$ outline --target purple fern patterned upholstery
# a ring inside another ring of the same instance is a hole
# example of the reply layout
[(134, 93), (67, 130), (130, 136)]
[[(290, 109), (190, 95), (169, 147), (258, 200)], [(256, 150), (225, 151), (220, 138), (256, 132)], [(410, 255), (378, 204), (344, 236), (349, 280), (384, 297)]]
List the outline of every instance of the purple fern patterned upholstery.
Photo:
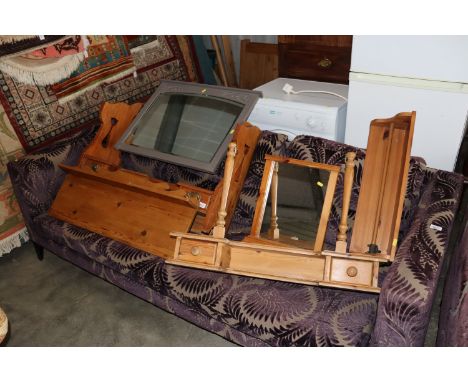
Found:
[[(432, 306), (450, 234), (462, 191), (463, 177), (454, 173), (426, 168), (425, 175), (422, 185), (423, 191), (408, 232), (400, 243), (394, 262), (390, 267), (382, 286), (376, 324), (371, 341), (371, 345), (390, 346), (423, 346)], [(431, 228), (431, 224), (441, 227), (441, 232)]]
[[(241, 345), (253, 346), (346, 346), (387, 345), (422, 345), (439, 270), (461, 187), (461, 179), (453, 174), (426, 168), (420, 161), (412, 161), (397, 261), (382, 273), (383, 288), (381, 295), (308, 286), (225, 274), (167, 265), (162, 259), (48, 216), (47, 212), (64, 177), (63, 171), (58, 168), (59, 163), (75, 164), (82, 150), (91, 139), (93, 130), (57, 144), (42, 153), (31, 155), (8, 165), (13, 185), (29, 231), (33, 240), (52, 252), (150, 302), (157, 306)], [(345, 153), (352, 147), (313, 137), (299, 137), (287, 146), (286, 137), (268, 132), (263, 132), (237, 206), (230, 232), (233, 237), (248, 232), (251, 224), (263, 170), (265, 154), (285, 154), (300, 158), (335, 164), (343, 163)], [(222, 164), (216, 175), (206, 175), (174, 166), (129, 155), (123, 158), (124, 167), (140, 171), (172, 181), (182, 181), (210, 188), (215, 187), (222, 172)], [(333, 243), (336, 233), (342, 190), (342, 178), (338, 185), (327, 236), (328, 243)], [(358, 164), (353, 192), (352, 211), (355, 209), (365, 152), (358, 149)], [(429, 231), (430, 221), (444, 227), (441, 233)]]
[(452, 256), (447, 277), (443, 295), (437, 340), (437, 346), (468, 346), (468, 219), (465, 211), (463, 211), (465, 218), (464, 231), (461, 232), (460, 239)]
[(89, 143), (96, 132), (96, 128), (80, 132), (65, 139), (57, 142), (52, 146), (42, 150), (34, 154), (30, 154), (15, 162), (11, 162), (7, 165), (10, 176), (14, 177), (16, 181), (12, 183), (18, 202), (31, 238), (34, 241), (40, 241), (36, 234), (35, 223), (34, 219), (42, 214), (46, 213), (50, 207), (65, 177), (65, 172), (59, 168), (59, 164), (76, 165), (83, 150)]

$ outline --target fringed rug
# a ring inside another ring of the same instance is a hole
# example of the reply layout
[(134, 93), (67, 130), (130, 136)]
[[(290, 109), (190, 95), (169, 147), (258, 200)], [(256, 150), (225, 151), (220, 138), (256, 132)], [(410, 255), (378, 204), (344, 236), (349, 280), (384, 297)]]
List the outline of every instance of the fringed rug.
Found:
[[(115, 44), (100, 53), (108, 58), (109, 62), (100, 61), (100, 65), (94, 67), (85, 59), (89, 70), (81, 71), (57, 86), (40, 86), (21, 83), (0, 70), (0, 100), (21, 143), (27, 152), (38, 149), (79, 130), (98, 124), (99, 111), (103, 102), (110, 101), (118, 102), (125, 101), (129, 103), (145, 101), (154, 91), (159, 84), (160, 79), (167, 79), (191, 81), (201, 81), (191, 37), (187, 36), (133, 36), (133, 40), (123, 36), (111, 36), (119, 39), (110, 39)], [(93, 51), (94, 48), (88, 47), (88, 54), (91, 58), (98, 57), (98, 53)], [(100, 76), (98, 67), (106, 73), (104, 78)], [(129, 56), (134, 68), (127, 66)], [(151, 42), (159, 41), (159, 48)], [(81, 76), (82, 81), (76, 82), (77, 76)], [(121, 41), (125, 41), (126, 47), (121, 45)], [(134, 54), (130, 51), (138, 48)], [(122, 73), (124, 77), (117, 79)], [(133, 71), (138, 71), (135, 77)], [(89, 72), (89, 78), (84, 74)]]
[(85, 38), (79, 35), (75, 35), (48, 46), (41, 48), (35, 50), (26, 55), (33, 57), (42, 58), (58, 58), (79, 53), (84, 51), (85, 43)]
[(58, 35), (36, 36), (24, 36), (4, 35), (0, 35), (0, 58), (4, 58), (11, 57), (24, 54), (33, 51), (42, 47), (45, 47), (62, 40), (67, 36)]
[(16, 247), (18, 247), (23, 243), (28, 240), (28, 236), (18, 204), (11, 185), (6, 166), (8, 162), (22, 156), (24, 152), (16, 136), (2, 107), (0, 105), (0, 257), (4, 254), (9, 252)]
[(73, 36), (52, 45), (38, 49), (29, 53), (5, 59), (0, 59), (0, 70), (7, 74), (19, 82), (26, 84), (44, 86), (51, 85), (69, 77), (79, 66), (85, 57), (84, 52), (84, 44), (81, 36)]
[(80, 94), (92, 89), (105, 82), (111, 82), (133, 73), (135, 69), (131, 55), (126, 40), (123, 36), (88, 36), (89, 44), (87, 48), (87, 56), (74, 72), (66, 79), (52, 86), (52, 89), (55, 94), (62, 102), (73, 98)]
[(27, 40), (32, 39), (38, 37), (37, 35), (0, 35), (0, 45), (10, 44), (18, 42), (23, 40)]

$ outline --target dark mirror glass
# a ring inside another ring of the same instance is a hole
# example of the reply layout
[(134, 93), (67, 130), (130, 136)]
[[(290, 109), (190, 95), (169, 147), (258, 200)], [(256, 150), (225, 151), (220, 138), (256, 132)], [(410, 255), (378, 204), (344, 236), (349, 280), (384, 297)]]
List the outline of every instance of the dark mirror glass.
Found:
[[(269, 195), (262, 224), (260, 236), (266, 239), (275, 240), (287, 245), (312, 250), (314, 246), (319, 225), (330, 173), (329, 171), (283, 163), (279, 163), (278, 170), (277, 204), (276, 219), (272, 219), (272, 191), (274, 187), (273, 181)], [(279, 236), (275, 239), (273, 230), (276, 222)]]
[(174, 93), (164, 93), (159, 95), (155, 101), (138, 122), (133, 134), (126, 139), (125, 143), (129, 144), (207, 163), (210, 162), (225, 138), (234, 127), (234, 123), (239, 116), (243, 109), (244, 105), (233, 101), (209, 96)]

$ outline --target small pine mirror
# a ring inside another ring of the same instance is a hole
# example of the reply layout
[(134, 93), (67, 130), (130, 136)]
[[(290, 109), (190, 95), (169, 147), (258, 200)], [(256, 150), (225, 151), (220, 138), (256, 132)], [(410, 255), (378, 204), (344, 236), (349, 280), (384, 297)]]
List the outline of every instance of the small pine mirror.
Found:
[(300, 248), (321, 252), (337, 179), (341, 167), (289, 158), (267, 156), (265, 168), (251, 232), (248, 240), (261, 243)]

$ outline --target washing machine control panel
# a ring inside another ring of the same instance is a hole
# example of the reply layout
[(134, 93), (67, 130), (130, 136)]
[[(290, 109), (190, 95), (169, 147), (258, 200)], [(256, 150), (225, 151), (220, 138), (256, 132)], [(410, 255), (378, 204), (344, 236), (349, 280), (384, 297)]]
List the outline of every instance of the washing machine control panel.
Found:
[(302, 104), (294, 105), (286, 105), (274, 100), (260, 99), (249, 117), (249, 122), (263, 130), (267, 130), (286, 133), (291, 139), (298, 135), (312, 135), (334, 140), (337, 136), (337, 108), (331, 108), (311, 107), (307, 104), (305, 108)]

